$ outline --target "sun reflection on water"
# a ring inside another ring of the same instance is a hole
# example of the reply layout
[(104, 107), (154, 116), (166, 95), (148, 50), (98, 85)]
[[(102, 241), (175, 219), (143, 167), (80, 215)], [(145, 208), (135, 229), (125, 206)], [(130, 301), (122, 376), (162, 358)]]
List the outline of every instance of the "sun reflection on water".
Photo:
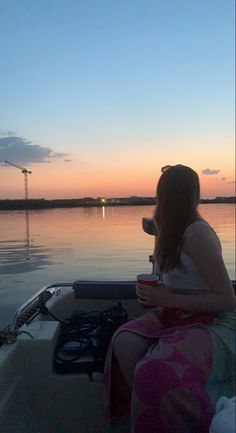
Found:
[[(2, 320), (30, 295), (44, 285), (58, 281), (72, 281), (79, 278), (94, 279), (134, 279), (138, 273), (151, 272), (151, 266), (147, 258), (153, 252), (154, 244), (154, 238), (142, 231), (142, 217), (152, 217), (154, 206), (143, 206), (111, 207), (103, 206), (96, 208), (78, 208), (31, 211), (26, 213), (22, 211), (0, 212), (0, 225), (2, 229), (2, 234), (0, 244), (0, 316)], [(208, 220), (218, 234), (222, 244), (223, 254), (230, 277), (235, 279), (235, 210), (234, 205), (223, 205), (210, 204), (200, 206), (200, 214)]]

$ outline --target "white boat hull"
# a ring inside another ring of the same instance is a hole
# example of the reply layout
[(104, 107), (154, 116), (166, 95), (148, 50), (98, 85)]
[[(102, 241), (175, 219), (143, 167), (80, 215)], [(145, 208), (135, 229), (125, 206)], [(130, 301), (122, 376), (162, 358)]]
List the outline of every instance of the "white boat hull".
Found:
[[(0, 433), (102, 433), (107, 432), (103, 399), (104, 390), (102, 373), (94, 372), (91, 379), (86, 373), (58, 374), (54, 371), (53, 364), (55, 348), (60, 330), (60, 323), (49, 316), (39, 314), (30, 324), (21, 326), (20, 331), (26, 332), (21, 334), (13, 344), (4, 344), (0, 350)], [(62, 320), (69, 317), (76, 310), (104, 310), (116, 302), (111, 293), (111, 299), (91, 299), (88, 287), (88, 298), (79, 299), (74, 297), (73, 291), (67, 288), (62, 288), (60, 294), (54, 296), (47, 302), (47, 306), (51, 313)], [(135, 317), (143, 311), (135, 299), (127, 299), (121, 302), (129, 313), (129, 317)], [(124, 426), (120, 431), (125, 433)]]

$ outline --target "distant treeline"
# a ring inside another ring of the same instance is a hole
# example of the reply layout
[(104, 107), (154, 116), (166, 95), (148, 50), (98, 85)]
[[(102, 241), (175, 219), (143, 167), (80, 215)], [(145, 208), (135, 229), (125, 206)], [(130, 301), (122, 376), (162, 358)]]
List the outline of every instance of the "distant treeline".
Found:
[(155, 198), (151, 197), (140, 197), (118, 198), (107, 198), (103, 197), (95, 198), (86, 197), (79, 199), (55, 199), (51, 200), (43, 199), (38, 199), (18, 200), (14, 199), (0, 200), (0, 210), (8, 210), (31, 209), (46, 209), (55, 208), (78, 207), (91, 207), (114, 206), (141, 205), (148, 205), (155, 204)]
[(217, 204), (224, 203), (236, 203), (236, 197), (234, 196), (230, 197), (216, 197), (213, 199), (201, 199), (200, 202), (201, 203), (205, 204), (210, 203), (219, 203)]
[[(55, 208), (78, 207), (93, 207), (112, 206), (151, 205), (155, 205), (156, 201), (154, 197), (135, 197), (121, 198), (96, 198), (96, 199), (88, 197), (89, 198), (73, 199), (56, 199), (52, 200), (40, 199), (28, 199), (27, 201), (23, 199), (8, 199), (0, 200), (0, 210), (10, 210), (33, 209), (46, 209)], [(217, 203), (236, 203), (236, 196), (230, 197), (217, 197), (213, 199), (201, 199), (200, 203), (206, 204)]]

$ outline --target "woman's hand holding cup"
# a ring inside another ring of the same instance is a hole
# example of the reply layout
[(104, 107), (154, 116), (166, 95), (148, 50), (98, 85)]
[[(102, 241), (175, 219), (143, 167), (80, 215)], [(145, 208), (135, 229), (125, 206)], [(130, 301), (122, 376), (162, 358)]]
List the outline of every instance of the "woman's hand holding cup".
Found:
[(158, 295), (159, 290), (157, 288), (158, 285), (163, 286), (159, 281), (157, 276), (153, 274), (138, 274), (137, 279), (136, 292), (138, 301), (142, 306), (146, 308), (149, 307), (157, 307), (160, 305), (159, 300), (159, 293)]

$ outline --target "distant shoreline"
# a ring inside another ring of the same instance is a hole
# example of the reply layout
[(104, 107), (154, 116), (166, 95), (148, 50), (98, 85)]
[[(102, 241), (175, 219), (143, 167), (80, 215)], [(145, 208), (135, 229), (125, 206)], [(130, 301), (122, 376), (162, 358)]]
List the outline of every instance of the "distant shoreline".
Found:
[[(4, 199), (0, 200), (0, 210), (14, 210), (37, 209), (69, 208), (76, 207), (87, 207), (120, 206), (130, 206), (151, 205), (155, 205), (155, 198), (151, 197), (135, 197), (121, 198), (109, 198), (101, 197), (96, 199), (88, 197), (89, 198), (75, 199), (55, 199), (51, 200), (43, 199), (28, 199), (28, 201), (21, 199)], [(235, 195), (230, 197), (216, 197), (213, 199), (201, 199), (200, 202), (202, 204), (236, 204), (236, 199)]]

